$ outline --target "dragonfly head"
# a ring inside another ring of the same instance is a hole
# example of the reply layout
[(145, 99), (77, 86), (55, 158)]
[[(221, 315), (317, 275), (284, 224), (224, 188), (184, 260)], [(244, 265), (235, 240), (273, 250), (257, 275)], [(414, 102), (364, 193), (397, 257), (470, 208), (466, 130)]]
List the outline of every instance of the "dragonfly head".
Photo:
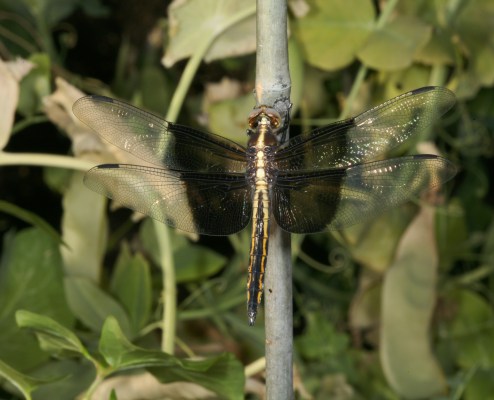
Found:
[(281, 125), (282, 120), (280, 114), (275, 109), (264, 106), (260, 106), (251, 112), (248, 118), (249, 127), (252, 129), (256, 129), (260, 125), (267, 125), (274, 130), (278, 129)]

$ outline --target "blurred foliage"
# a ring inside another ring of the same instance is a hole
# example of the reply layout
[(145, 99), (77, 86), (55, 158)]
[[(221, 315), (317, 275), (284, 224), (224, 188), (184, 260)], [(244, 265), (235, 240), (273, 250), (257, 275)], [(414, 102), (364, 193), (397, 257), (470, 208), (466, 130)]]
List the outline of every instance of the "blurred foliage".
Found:
[[(161, 336), (173, 328), (163, 324), (163, 283), (157, 239), (150, 221), (134, 222), (127, 211), (106, 212), (106, 201), (80, 185), (82, 165), (118, 159), (121, 155), (101, 142), (71, 114), (72, 103), (86, 92), (120, 97), (162, 115), (170, 115), (170, 105), (184, 76), (191, 81), (179, 115), (180, 122), (216, 132), (241, 143), (245, 142), (246, 117), (254, 104), (253, 91), (255, 64), (255, 8), (253, 0), (194, 0), (173, 2), (166, 8), (162, 1), (45, 0), (36, 2), (0, 0), (0, 143), (7, 145), (0, 154), (0, 226), (3, 237), (0, 267), (0, 398), (71, 399), (83, 393), (94, 399), (120, 398), (119, 393), (181, 398), (243, 398), (244, 384), (250, 398), (258, 398), (261, 373), (244, 379), (244, 367), (263, 356), (264, 337), (262, 315), (254, 329), (247, 326), (245, 315), (245, 276), (250, 240), (248, 231), (227, 238), (191, 237), (170, 230), (168, 254), (176, 267), (177, 317), (176, 356), (160, 351)], [(293, 133), (355, 114), (406, 91), (428, 85), (443, 85), (457, 93), (458, 106), (419, 139), (431, 142), (461, 169), (455, 180), (433, 196), (437, 208), (420, 199), (370, 222), (333, 234), (293, 237), (296, 389), (298, 398), (337, 399), (493, 399), (494, 389), (494, 234), (492, 173), (494, 166), (494, 3), (490, 0), (389, 1), (353, 0), (293, 0), (289, 2), (293, 116)], [(207, 50), (198, 69), (188, 77), (185, 67), (203, 49)], [(131, 379), (140, 390), (136, 394), (126, 385)], [(417, 153), (411, 146), (400, 151)]]

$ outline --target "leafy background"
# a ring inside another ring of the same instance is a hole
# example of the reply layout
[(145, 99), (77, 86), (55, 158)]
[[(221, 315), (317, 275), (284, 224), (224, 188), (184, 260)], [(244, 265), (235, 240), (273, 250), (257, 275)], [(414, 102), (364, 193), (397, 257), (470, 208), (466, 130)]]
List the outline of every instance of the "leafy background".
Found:
[[(242, 397), (256, 398), (263, 395), (263, 315), (253, 329), (247, 326), (245, 315), (245, 275), (249, 244), (248, 231), (228, 238), (190, 237), (167, 229), (160, 237), (149, 220), (136, 221), (129, 210), (107, 210), (106, 201), (81, 185), (82, 173), (94, 164), (126, 157), (101, 141), (71, 114), (71, 104), (86, 92), (122, 98), (165, 117), (245, 142), (246, 117), (254, 104), (252, 93), (255, 67), (255, 2), (230, 0), (149, 1), (49, 0), (11, 2), (0, 0), (0, 166), (0, 228), (3, 239), (0, 268), (0, 369), (2, 398), (71, 399), (79, 395), (96, 399)], [(400, 152), (438, 151), (456, 164), (460, 171), (455, 180), (428, 198), (415, 200), (369, 223), (336, 233), (293, 237), (296, 391), (298, 398), (343, 399), (494, 399), (494, 234), (492, 189), (494, 110), (494, 2), (487, 0), (394, 1), (346, 0), (292, 0), (290, 6), (290, 54), (294, 132), (350, 116), (404, 92), (427, 85), (445, 85), (456, 93), (459, 103), (442, 121)], [(167, 262), (176, 267), (176, 283), (163, 279), (161, 247), (165, 237)]]

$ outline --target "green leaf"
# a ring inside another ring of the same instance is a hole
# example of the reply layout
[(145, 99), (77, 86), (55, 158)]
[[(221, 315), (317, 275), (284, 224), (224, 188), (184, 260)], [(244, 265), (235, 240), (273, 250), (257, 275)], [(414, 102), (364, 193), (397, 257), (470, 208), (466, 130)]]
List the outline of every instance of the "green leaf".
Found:
[(391, 267), (386, 273), (382, 291), (382, 299), (380, 349), (380, 356), (384, 373), (391, 387), (401, 396), (408, 398), (425, 398), (446, 392), (446, 381), (440, 366), (432, 352), (429, 333), (432, 314), (436, 303), (436, 287), (438, 263), (438, 257), (435, 243), (434, 214), (433, 208), (423, 208), (404, 234), (398, 247), (395, 259)]
[(62, 244), (62, 240), (60, 234), (49, 224), (45, 220), (33, 213), (27, 210), (21, 208), (15, 205), (2, 200), (0, 200), (0, 211), (9, 214), (18, 218), (38, 228), (43, 231), (53, 239), (58, 242)]
[(411, 65), (415, 55), (418, 51), (424, 47), (431, 37), (432, 31), (431, 27), (412, 17), (399, 16), (382, 28), (375, 31), (368, 39), (364, 47), (358, 52), (358, 56), (361, 61), (369, 67), (381, 70), (394, 70), (406, 68)]
[(250, 53), (255, 50), (255, 2), (251, 0), (192, 0), (185, 2), (173, 2), (169, 8), (169, 42), (162, 62), (165, 66), (169, 67), (179, 60), (189, 57), (206, 44), (211, 43), (205, 58), (207, 62), (222, 58)]
[(428, 65), (453, 65), (455, 61), (455, 50), (449, 33), (435, 28), (434, 33), (424, 47), (418, 50), (418, 51), (414, 58), (418, 62)]
[(453, 199), (446, 208), (437, 213), (436, 218), (436, 228), (438, 235), (438, 246), (440, 257), (440, 263), (441, 269), (448, 269), (453, 266), (454, 261), (462, 255), (467, 250), (468, 234), (466, 215), (461, 203), (458, 199)]
[(309, 63), (324, 70), (335, 70), (345, 67), (354, 61), (356, 55), (374, 28), (375, 11), (372, 2), (367, 0), (315, 0), (314, 6), (309, 14), (296, 23), (294, 31), (304, 50)]
[(0, 359), (0, 375), (7, 380), (17, 388), (23, 395), (27, 399), (31, 399), (31, 393), (40, 385), (50, 381), (39, 379), (25, 375), (6, 364)]
[(225, 398), (232, 399), (243, 399), (244, 374), (242, 365), (230, 354), (226, 353), (217, 357), (201, 360), (185, 360), (174, 357), (160, 351), (147, 350), (133, 345), (124, 335), (115, 318), (109, 317), (103, 327), (99, 345), (99, 349), (106, 362), (116, 371), (146, 367), (159, 380), (163, 383), (182, 381), (192, 382), (214, 391)]
[(466, 368), (480, 367), (486, 369), (494, 367), (494, 342), (492, 339), (494, 336), (494, 311), (487, 301), (483, 297), (478, 294), (468, 290), (456, 290), (445, 295), (445, 307), (455, 313), (454, 317), (447, 321), (441, 326), (442, 336), (446, 338), (450, 350), (455, 356), (456, 361), (461, 367)]
[(45, 364), (36, 370), (37, 376), (58, 377), (63, 377), (63, 379), (58, 379), (40, 386), (33, 395), (33, 400), (60, 399), (75, 399), (88, 388), (95, 379), (96, 375), (96, 371), (93, 364), (88, 362), (81, 362), (81, 359), (70, 358), (72, 359), (64, 359), (51, 362)]
[(209, 131), (221, 133), (221, 135), (231, 140), (238, 142), (245, 137), (245, 129), (247, 128), (246, 117), (249, 114), (253, 107), (255, 102), (251, 94), (246, 95), (227, 100), (215, 102), (208, 107), (207, 111), (209, 118), (209, 123), (208, 121)]
[(239, 400), (244, 399), (244, 391), (245, 377), (243, 367), (239, 361), (231, 353), (225, 353), (219, 356), (207, 359), (194, 361), (190, 360), (181, 360), (181, 368), (172, 367), (154, 368), (147, 368), (161, 383), (168, 383), (180, 381), (192, 382), (211, 390), (220, 395), (220, 398), (235, 400)]
[(359, 59), (368, 67), (380, 70), (393, 70), (402, 69), (410, 66), (416, 53), (427, 43), (431, 36), (432, 32), (431, 27), (412, 17), (399, 16), (382, 28), (377, 30), (370, 35), (365, 45), (358, 53)]
[(42, 101), (43, 97), (48, 96), (51, 92), (51, 62), (49, 56), (44, 53), (36, 53), (31, 55), (29, 59), (35, 66), (24, 78), (20, 83), (20, 90), (19, 101), (17, 107), (18, 112), (27, 118), (41, 111), (42, 107)]
[(150, 268), (149, 265), (142, 255), (138, 254), (132, 257), (127, 246), (122, 247), (111, 282), (111, 291), (115, 296), (125, 307), (130, 319), (130, 327), (131, 331), (134, 336), (143, 328), (148, 321), (150, 316), (152, 303), (152, 289)]
[(374, 328), (378, 325), (380, 316), (381, 295), (382, 285), (378, 282), (372, 281), (372, 273), (362, 273), (360, 280), (361, 284), (360, 284), (356, 293), (353, 298), (349, 316), (350, 322), (352, 329), (357, 329), (361, 330)]
[(108, 9), (106, 8), (96, 0), (83, 1), (77, 0), (38, 0), (34, 1), (30, 0), (22, 0), (22, 2), (32, 15), (35, 20), (40, 21), (48, 27), (52, 28), (63, 19), (67, 17), (74, 12), (80, 4), (88, 14), (94, 16), (103, 16), (107, 14)]
[(415, 213), (414, 207), (406, 206), (402, 207), (393, 209), (373, 220), (367, 224), (360, 224), (347, 228), (344, 232), (346, 243), (350, 250), (353, 258), (372, 270), (382, 274), (389, 266), (394, 256), (399, 239)]
[(482, 251), (482, 259), (485, 264), (491, 264), (492, 266), (492, 260), (494, 260), (494, 220), (492, 221), (491, 221), (490, 225), (486, 233), (486, 236), (484, 244)]
[(296, 340), (296, 346), (299, 353), (305, 358), (312, 360), (326, 360), (334, 358), (348, 350), (349, 344), (349, 337), (336, 331), (335, 327), (321, 315), (313, 312), (307, 315), (307, 328), (303, 335)]
[[(150, 218), (146, 218), (141, 224), (139, 233), (145, 252), (156, 265), (159, 265), (161, 261), (158, 242), (157, 241), (153, 220)], [(195, 246), (189, 242), (182, 232), (170, 228), (169, 231), (170, 237), (172, 244), (172, 250), (174, 251), (184, 246)]]
[(465, 390), (465, 400), (480, 400), (489, 399), (494, 392), (494, 368), (489, 369), (477, 369), (474, 374), (472, 378), (469, 382)]
[(103, 326), (99, 343), (99, 350), (107, 363), (115, 371), (154, 366), (177, 366), (177, 360), (173, 357), (163, 352), (143, 349), (132, 344), (127, 338), (121, 329), (117, 320), (113, 317), (108, 317)]
[(100, 331), (107, 317), (114, 316), (119, 322), (125, 332), (130, 335), (130, 325), (128, 317), (124, 309), (119, 303), (102, 290), (91, 281), (85, 278), (71, 277), (65, 278), (65, 287), (68, 304), (76, 317), (87, 326), (96, 331)]
[(458, 81), (458, 85), (457, 94), (459, 98), (469, 98), (474, 96), (482, 86), (491, 86), (494, 81), (494, 72), (491, 67), (494, 57), (493, 45), (494, 41), (494, 36), (491, 22), (494, 17), (494, 11), (493, 2), (486, 0), (477, 0), (464, 3), (460, 9), (454, 23), (454, 33), (455, 37), (461, 45), (462, 55), (467, 58), (466, 68), (463, 72), (459, 72), (457, 77)]
[(75, 352), (86, 356), (88, 353), (86, 349), (74, 333), (53, 319), (42, 315), (23, 310), (19, 310), (16, 314), (16, 320), (18, 325), (22, 328), (32, 329), (42, 344), (44, 349), (53, 351), (59, 353), (63, 351)]
[(292, 87), (291, 89), (290, 100), (292, 102), (291, 115), (294, 115), (298, 110), (302, 101), (305, 83), (305, 63), (302, 49), (298, 42), (293, 37), (288, 40), (289, 62), (289, 68)]
[(47, 315), (66, 326), (71, 326), (74, 320), (65, 302), (65, 295), (62, 282), (62, 265), (57, 243), (44, 232), (36, 228), (28, 228), (15, 235), (9, 234), (5, 238), (0, 266), (0, 356), (3, 360), (14, 368), (22, 370), (33, 368), (49, 356), (41, 350), (35, 338), (27, 332), (20, 330), (15, 321), (16, 310), (23, 309)]
[(64, 212), (62, 222), (62, 232), (63, 240), (68, 245), (61, 248), (61, 252), (64, 262), (65, 272), (70, 275), (85, 276), (97, 283), (100, 276), (102, 260), (106, 246), (106, 198), (93, 192), (82, 184), (83, 173), (76, 172), (72, 176), (70, 185), (65, 193), (63, 199)]
[[(385, 101), (388, 99), (395, 97), (405, 92), (413, 90), (417, 88), (426, 86), (430, 84), (430, 78), (431, 72), (429, 68), (422, 65), (414, 64), (407, 69), (395, 71), (378, 71), (378, 81), (385, 82), (380, 100)], [(402, 154), (401, 149), (397, 149), (398, 153), (396, 154)], [(414, 140), (410, 140), (407, 145), (411, 145)]]
[(225, 265), (227, 258), (207, 248), (197, 245), (192, 246), (182, 247), (175, 252), (176, 278), (177, 283), (180, 283), (199, 280), (215, 274)]
[(174, 91), (174, 84), (171, 79), (165, 74), (165, 70), (157, 63), (149, 62), (142, 68), (140, 79), (140, 88), (142, 95), (143, 107), (160, 115), (168, 108), (171, 99), (171, 95)]

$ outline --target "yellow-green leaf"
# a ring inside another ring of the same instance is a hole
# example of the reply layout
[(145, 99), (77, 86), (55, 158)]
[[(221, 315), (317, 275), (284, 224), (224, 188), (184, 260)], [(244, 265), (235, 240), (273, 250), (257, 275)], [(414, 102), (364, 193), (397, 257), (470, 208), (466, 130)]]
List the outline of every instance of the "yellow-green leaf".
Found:
[(309, 63), (322, 69), (329, 70), (336, 70), (344, 67), (354, 61), (356, 55), (374, 28), (375, 11), (371, 0), (316, 0), (309, 14), (305, 17), (298, 20), (294, 27), (294, 34), (301, 43)]
[(391, 386), (402, 396), (409, 399), (420, 399), (446, 392), (446, 382), (442, 371), (432, 351), (429, 334), (431, 317), (436, 303), (436, 288), (438, 261), (437, 251), (435, 242), (434, 217), (432, 208), (423, 208), (404, 234), (397, 250), (396, 258), (385, 277), (382, 294), (382, 313), (380, 347), (380, 356), (384, 373)]

